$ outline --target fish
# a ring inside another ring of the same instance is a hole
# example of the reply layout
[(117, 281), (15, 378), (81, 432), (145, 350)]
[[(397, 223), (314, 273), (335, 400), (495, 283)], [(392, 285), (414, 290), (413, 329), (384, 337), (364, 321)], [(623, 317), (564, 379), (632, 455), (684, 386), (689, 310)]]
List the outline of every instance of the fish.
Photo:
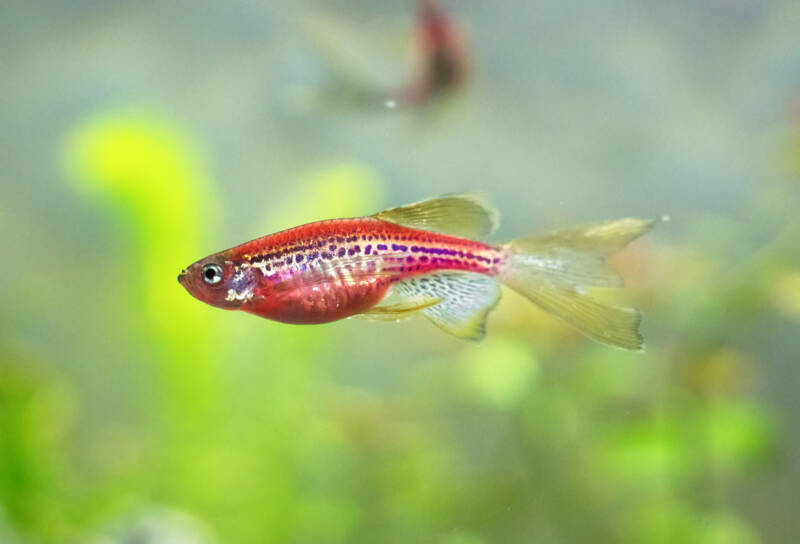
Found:
[[(414, 52), (413, 68), (408, 78), (389, 87), (377, 86), (362, 74), (351, 51), (342, 51), (341, 40), (330, 28), (337, 29), (335, 20), (317, 22), (307, 21), (312, 41), (316, 42), (321, 55), (327, 58), (333, 77), (322, 94), (312, 93), (319, 104), (333, 109), (355, 107), (360, 109), (376, 111), (422, 109), (452, 95), (467, 84), (471, 71), (471, 51), (460, 21), (436, 0), (417, 0), (415, 21), (410, 45)], [(339, 28), (338, 34), (350, 34), (343, 28)]]
[(419, 53), (417, 73), (413, 80), (403, 88), (394, 93), (396, 104), (410, 106), (422, 106), (450, 93), (464, 85), (469, 73), (468, 50), (465, 40), (456, 20), (435, 0), (418, 0), (416, 42)]
[(652, 229), (655, 220), (628, 218), (574, 227), (494, 245), (485, 241), (498, 226), (499, 214), (481, 195), (451, 194), (381, 211), (370, 216), (317, 221), (264, 236), (203, 258), (182, 270), (177, 280), (195, 298), (214, 307), (245, 312), (279, 322), (295, 324), (322, 324), (352, 317), (394, 322), (420, 314), (446, 332), (461, 339), (480, 341), (486, 334), (486, 318), (501, 298), (501, 283), (513, 289), (547, 312), (569, 324), (592, 339), (608, 345), (634, 351), (643, 349), (639, 310), (609, 305), (596, 299), (587, 292), (588, 287), (622, 288), (623, 278), (606, 264), (606, 257)]

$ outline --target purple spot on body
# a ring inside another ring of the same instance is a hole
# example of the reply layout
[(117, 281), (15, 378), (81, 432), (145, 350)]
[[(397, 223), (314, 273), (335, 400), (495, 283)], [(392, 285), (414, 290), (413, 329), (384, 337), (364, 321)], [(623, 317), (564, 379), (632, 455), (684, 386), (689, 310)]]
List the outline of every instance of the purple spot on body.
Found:
[(345, 248), (340, 248), (338, 252), (338, 257), (342, 257), (344, 256), (346, 252)]
[(475, 255), (473, 253), (469, 252), (465, 255), (470, 259), (474, 259), (475, 257)]
[(329, 243), (333, 243), (335, 240), (335, 238), (333, 237), (329, 237), (328, 240)]
[(414, 257), (410, 256), (409, 255), (406, 259), (406, 262), (411, 263), (415, 261)]
[(323, 252), (322, 254), (322, 258), (326, 260), (328, 260), (332, 258), (332, 254), (328, 252)]
[(343, 243), (345, 240), (345, 238), (343, 237), (337, 237), (336, 240), (339, 243)]
[(420, 262), (424, 262), (423, 263), (428, 261), (428, 257), (426, 256), (421, 256), (420, 258)]
[(365, 248), (365, 252), (364, 250), (365, 255), (370, 255), (372, 250), (372, 246), (368, 244)]
[(304, 260), (304, 256), (302, 255), (298, 255), (295, 257), (295, 261), (298, 263), (302, 262)]
[(317, 242), (317, 247), (321, 248), (322, 247), (324, 246), (326, 242), (323, 240), (321, 240)]
[(348, 249), (347, 253), (350, 257), (351, 256), (355, 254), (355, 250), (352, 248), (350, 249)]
[(378, 250), (382, 250), (383, 251), (387, 250), (387, 246), (384, 244), (378, 244), (377, 247)]
[(355, 245), (353, 249), (355, 252), (356, 253), (360, 253), (361, 249), (359, 245)]
[(494, 258), (493, 261), (494, 264), (496, 264), (500, 262), (500, 258)]
[(415, 253), (419, 252), (421, 248), (418, 246), (411, 246), (410, 250)]

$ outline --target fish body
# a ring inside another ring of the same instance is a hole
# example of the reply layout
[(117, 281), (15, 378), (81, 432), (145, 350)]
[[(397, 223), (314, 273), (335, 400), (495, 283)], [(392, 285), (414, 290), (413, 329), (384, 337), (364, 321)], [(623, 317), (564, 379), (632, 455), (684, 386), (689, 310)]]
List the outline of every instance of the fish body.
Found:
[(245, 299), (242, 310), (274, 320), (291, 323), (323, 323), (337, 320), (363, 312), (378, 303), (386, 294), (391, 284), (415, 275), (423, 275), (440, 270), (462, 270), (496, 276), (502, 257), (502, 251), (481, 242), (410, 228), (369, 217), (363, 218), (320, 221), (264, 237), (233, 248), (228, 259), (241, 278), (229, 294), (233, 298)]
[[(272, 320), (298, 324), (325, 323), (357, 315), (382, 320), (396, 320), (422, 313), (442, 329), (462, 338), (481, 339), (485, 333), (485, 319), (500, 297), (498, 282), (505, 283), (600, 341), (636, 350), (642, 344), (638, 329), (638, 312), (604, 306), (580, 292), (582, 284), (608, 285), (617, 283), (617, 276), (602, 265), (605, 254), (648, 229), (653, 223), (633, 220), (594, 226), (596, 241), (586, 237), (586, 228), (494, 246), (475, 239), (487, 236), (497, 224), (497, 213), (474, 195), (452, 195), (380, 212), (368, 217), (319, 221), (255, 239), (196, 262), (181, 273), (178, 280), (197, 299), (217, 307), (240, 310)], [(594, 320), (588, 327), (579, 320)]]

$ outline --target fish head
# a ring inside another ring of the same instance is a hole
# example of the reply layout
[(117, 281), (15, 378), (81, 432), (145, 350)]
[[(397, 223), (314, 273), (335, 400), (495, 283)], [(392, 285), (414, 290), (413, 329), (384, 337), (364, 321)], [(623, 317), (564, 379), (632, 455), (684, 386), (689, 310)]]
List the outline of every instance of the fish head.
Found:
[(231, 310), (240, 308), (244, 303), (250, 300), (256, 283), (254, 275), (248, 265), (236, 265), (226, 253), (222, 252), (202, 259), (192, 264), (181, 272), (178, 277), (179, 283), (195, 298), (212, 306)]

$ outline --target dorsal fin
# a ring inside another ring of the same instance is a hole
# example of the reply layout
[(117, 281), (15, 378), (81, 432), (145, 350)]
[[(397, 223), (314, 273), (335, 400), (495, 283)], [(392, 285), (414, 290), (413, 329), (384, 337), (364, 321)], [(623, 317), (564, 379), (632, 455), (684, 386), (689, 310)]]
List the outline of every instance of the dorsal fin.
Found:
[(499, 219), (498, 212), (480, 196), (473, 194), (451, 194), (378, 212), (373, 217), (385, 221), (416, 229), (433, 231), (439, 233), (473, 239), (484, 239), (494, 231), (498, 225)]

